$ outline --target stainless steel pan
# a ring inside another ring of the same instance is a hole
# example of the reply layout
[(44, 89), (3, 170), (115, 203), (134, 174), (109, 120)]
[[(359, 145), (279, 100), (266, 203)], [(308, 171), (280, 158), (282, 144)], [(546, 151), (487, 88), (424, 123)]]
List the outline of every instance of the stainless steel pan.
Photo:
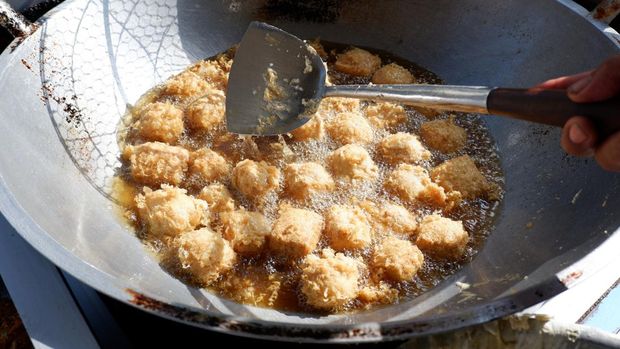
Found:
[[(449, 83), (515, 86), (528, 86), (553, 76), (578, 72), (599, 64), (605, 57), (620, 52), (619, 35), (567, 0), (369, 1), (337, 1), (321, 2), (216, 0), (68, 1), (38, 20), (35, 33), (17, 40), (0, 57), (0, 209), (25, 239), (54, 263), (103, 293), (146, 310), (193, 325), (241, 335), (300, 341), (372, 341), (435, 333), (485, 321), (515, 312), (557, 294), (567, 288), (561, 279), (569, 266), (590, 252), (620, 226), (620, 176), (601, 171), (592, 161), (566, 157), (558, 146), (558, 130), (517, 121), (485, 119), (498, 145), (506, 178), (506, 196), (493, 233), (473, 262), (426, 294), (411, 301), (368, 312), (320, 317), (286, 313), (240, 305), (187, 286), (163, 271), (128, 228), (117, 217), (109, 192), (109, 181), (119, 163), (115, 132), (120, 116), (144, 91), (196, 60), (217, 53), (238, 42), (249, 21), (257, 19), (267, 21), (301, 37), (322, 39), (383, 49), (417, 62), (440, 75)], [(466, 291), (457, 286), (456, 280), (472, 285)]]

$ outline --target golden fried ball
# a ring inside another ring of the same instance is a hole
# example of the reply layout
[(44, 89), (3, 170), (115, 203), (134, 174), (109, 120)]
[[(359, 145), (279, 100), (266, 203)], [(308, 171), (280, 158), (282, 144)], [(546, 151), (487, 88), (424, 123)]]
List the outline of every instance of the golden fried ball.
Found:
[(136, 203), (138, 211), (138, 216), (142, 225), (146, 227), (149, 233), (157, 237), (171, 236), (175, 236), (183, 232), (190, 231), (197, 227), (200, 224), (208, 224), (208, 219), (209, 215), (208, 204), (202, 200), (196, 199), (186, 194), (186, 190), (166, 185), (162, 185), (160, 189), (153, 191), (148, 188), (144, 188), (144, 194), (139, 194), (136, 198)]
[(408, 133), (400, 132), (386, 137), (380, 141), (377, 147), (377, 154), (387, 163), (393, 165), (401, 163), (408, 163), (413, 164), (428, 160), (431, 158), (431, 154), (420, 142), (417, 137)]
[(334, 249), (338, 251), (360, 249), (367, 247), (371, 243), (372, 233), (370, 225), (364, 211), (358, 207), (341, 205), (334, 205), (329, 208), (325, 214), (325, 227), (324, 232), (329, 241), (330, 246)]
[(331, 170), (334, 175), (338, 177), (344, 177), (351, 181), (372, 181), (376, 179), (378, 175), (378, 168), (366, 150), (361, 146), (354, 144), (349, 144), (339, 148), (329, 155), (328, 162)]
[(174, 240), (173, 245), (176, 251), (177, 257), (182, 268), (187, 270), (198, 280), (205, 285), (211, 284), (215, 281), (224, 273), (232, 269), (236, 261), (236, 254), (230, 246), (229, 242), (222, 238), (219, 234), (215, 233), (208, 228), (201, 228), (201, 229), (183, 233)]
[(469, 237), (463, 226), (462, 222), (443, 217), (437, 214), (433, 214), (425, 217), (421, 222), (418, 228), (418, 235), (416, 243), (421, 250), (430, 255), (441, 258), (455, 259), (463, 255), (465, 252)]
[(138, 136), (144, 140), (151, 141), (158, 141), (166, 143), (175, 143), (179, 138), (183, 132), (184, 128), (183, 121), (183, 111), (172, 104), (156, 102), (147, 105), (141, 112), (138, 120), (134, 123), (133, 128)]
[(359, 271), (357, 267), (357, 261), (340, 253), (335, 253), (328, 249), (322, 251), (322, 256), (310, 255), (306, 257), (301, 267), (302, 271), (300, 283), (302, 292), (308, 303), (315, 308), (329, 310), (343, 307), (353, 300), (357, 295), (359, 291)]
[(390, 63), (382, 67), (375, 72), (372, 77), (372, 83), (377, 84), (410, 84), (415, 83), (415, 79), (409, 70), (395, 63)]
[(338, 71), (357, 76), (371, 76), (381, 65), (381, 60), (378, 56), (359, 48), (353, 48), (339, 55), (333, 67)]

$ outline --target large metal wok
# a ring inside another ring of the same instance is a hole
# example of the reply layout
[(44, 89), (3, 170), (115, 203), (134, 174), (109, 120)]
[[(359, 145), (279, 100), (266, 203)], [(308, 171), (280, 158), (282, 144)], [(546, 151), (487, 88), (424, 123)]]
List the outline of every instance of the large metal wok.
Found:
[[(241, 335), (301, 341), (363, 341), (398, 338), (445, 331), (509, 314), (551, 297), (567, 288), (561, 279), (569, 267), (616, 231), (620, 224), (620, 176), (603, 172), (591, 161), (566, 157), (558, 146), (558, 129), (490, 117), (485, 119), (498, 145), (506, 178), (506, 194), (494, 231), (474, 261), (448, 280), (414, 300), (368, 312), (348, 315), (310, 316), (240, 305), (188, 286), (165, 272), (118, 217), (109, 193), (109, 181), (119, 163), (115, 129), (128, 104), (135, 102), (144, 91), (196, 60), (216, 54), (239, 41), (250, 20), (265, 20), (301, 37), (322, 39), (383, 49), (416, 62), (441, 75), (448, 83), (512, 86), (528, 86), (549, 77), (581, 71), (599, 64), (605, 57), (620, 52), (617, 33), (589, 18), (583, 9), (565, 0), (369, 1), (297, 1), (171, 0), (117, 1), (110, 0), (68, 1), (38, 21), (38, 30), (23, 40), (18, 40), (0, 56), (0, 209), (21, 235), (51, 261), (101, 292), (149, 311), (194, 325)], [(472, 285), (463, 291), (456, 281)]]

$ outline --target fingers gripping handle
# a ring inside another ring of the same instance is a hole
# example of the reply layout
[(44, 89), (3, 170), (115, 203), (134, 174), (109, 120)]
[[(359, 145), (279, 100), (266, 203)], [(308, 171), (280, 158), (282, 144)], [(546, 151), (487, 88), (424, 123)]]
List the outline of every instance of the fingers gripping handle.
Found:
[(535, 122), (562, 127), (571, 116), (583, 116), (592, 121), (602, 139), (611, 134), (620, 130), (620, 98), (615, 98), (600, 102), (592, 103), (575, 103), (569, 98), (564, 90), (537, 90), (497, 88), (491, 91), (487, 99), (487, 108), (491, 114), (502, 115)]

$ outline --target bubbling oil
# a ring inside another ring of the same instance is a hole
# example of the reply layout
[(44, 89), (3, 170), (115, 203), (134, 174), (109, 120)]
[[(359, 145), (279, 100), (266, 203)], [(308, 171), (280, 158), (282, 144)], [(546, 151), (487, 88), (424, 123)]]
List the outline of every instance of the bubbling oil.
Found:
[[(158, 259), (163, 267), (175, 276), (192, 285), (206, 288), (219, 295), (242, 303), (294, 312), (323, 313), (307, 305), (299, 289), (300, 260), (292, 261), (271, 255), (266, 251), (257, 256), (249, 257), (240, 256), (236, 266), (211, 285), (202, 285), (170, 256), (175, 252), (169, 250), (169, 241), (157, 241), (140, 225), (135, 206), (130, 199), (142, 190), (143, 185), (134, 182), (129, 173), (129, 163), (123, 162), (113, 187), (114, 196), (121, 198), (122, 217), (134, 227), (137, 235)], [(311, 161), (325, 165), (328, 155), (341, 146), (327, 136), (320, 140), (293, 142), (289, 136), (261, 137), (242, 137), (228, 133), (223, 125), (210, 133), (186, 131), (177, 144), (191, 151), (206, 147), (213, 149), (234, 164), (244, 159), (263, 160), (281, 169), (288, 163)], [(388, 302), (397, 302), (413, 298), (430, 289), (469, 262), (482, 247), (493, 226), (494, 217), (499, 206), (499, 200), (494, 201), (479, 198), (463, 201), (458, 207), (443, 215), (462, 222), (470, 237), (465, 253), (457, 260), (437, 260), (425, 254), (425, 262), (412, 281), (404, 282), (385, 282), (397, 295), (396, 299), (390, 298)], [(503, 187), (503, 176), (494, 142), (479, 116), (459, 113), (433, 113), (432, 117), (427, 117), (428, 111), (405, 106), (408, 120), (395, 130), (417, 134), (421, 123), (429, 120), (442, 119), (454, 116), (454, 122), (467, 131), (467, 144), (461, 151), (447, 155), (431, 149), (432, 159), (419, 165), (429, 169), (448, 159), (467, 154), (474, 160), (485, 177), (499, 188)], [(376, 181), (362, 183), (351, 187), (349, 183), (336, 181), (336, 190), (327, 194), (316, 195), (304, 202), (291, 201), (295, 206), (309, 209), (321, 214), (332, 205), (353, 203), (368, 200), (375, 202), (391, 201), (406, 207), (420, 218), (433, 212), (431, 208), (407, 205), (384, 191), (381, 185), (390, 168), (377, 160), (374, 150), (377, 142), (390, 133), (384, 130), (375, 130), (374, 141), (364, 146), (380, 169)], [(118, 139), (120, 150), (126, 145), (140, 143), (129, 130), (141, 107), (156, 101), (169, 101), (184, 109), (190, 103), (161, 95), (159, 86), (146, 93), (126, 115), (119, 126)], [(229, 184), (225, 182), (238, 206), (264, 214), (271, 223), (276, 219), (279, 205), (288, 199), (280, 192), (273, 193), (259, 205), (246, 199)], [(338, 55), (350, 46), (322, 41), (322, 45), (327, 53), (328, 77), (333, 84), (368, 84), (371, 78), (353, 76), (331, 69)], [(382, 51), (364, 48), (380, 56), (384, 64), (394, 62), (408, 69), (415, 77), (418, 83), (438, 84), (442, 81), (437, 75), (411, 62)], [(369, 302), (356, 299), (347, 306), (334, 312), (353, 312), (380, 306), (386, 303), (386, 299)], [(373, 245), (361, 250), (344, 253), (368, 263)], [(195, 183), (183, 183), (183, 187), (192, 195), (197, 195), (201, 188)], [(362, 275), (361, 283), (372, 282), (367, 269)], [(235, 51), (230, 50), (217, 58), (232, 59)], [(316, 250), (328, 247), (328, 241), (322, 237)], [(326, 120), (335, 117), (335, 111), (327, 111)], [(362, 109), (371, 102), (361, 101)], [(222, 227), (213, 226), (216, 231)]]

